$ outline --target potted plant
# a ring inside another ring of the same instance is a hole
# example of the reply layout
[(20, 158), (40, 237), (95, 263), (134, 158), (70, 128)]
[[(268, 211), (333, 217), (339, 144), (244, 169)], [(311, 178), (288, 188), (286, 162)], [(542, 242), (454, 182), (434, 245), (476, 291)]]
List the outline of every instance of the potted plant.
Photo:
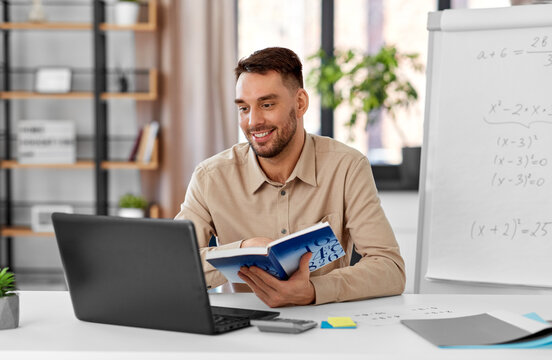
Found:
[(115, 16), (115, 24), (122, 26), (128, 26), (136, 24), (138, 19), (139, 9), (139, 0), (119, 0), (114, 4)]
[(351, 49), (330, 55), (321, 50), (307, 59), (311, 61), (316, 61), (320, 64), (314, 67), (307, 76), (307, 82), (315, 88), (321, 97), (321, 103), (323, 107), (334, 110), (344, 103), (348, 104), (351, 114), (346, 126), (350, 128), (349, 137), (353, 138), (352, 129), (363, 116), (366, 130), (375, 123), (382, 111), (389, 114), (403, 145), (403, 165), (401, 165), (401, 181), (408, 182), (407, 187), (416, 188), (419, 175), (419, 167), (420, 147), (409, 147), (407, 137), (396, 120), (395, 113), (396, 108), (407, 108), (418, 99), (418, 94), (411, 82), (406, 78), (400, 70), (404, 66), (410, 66), (417, 71), (422, 71), (423, 67), (418, 61), (418, 54), (401, 53), (395, 46), (383, 46), (377, 54), (367, 54)]
[(118, 215), (124, 217), (131, 217), (135, 218), (144, 217), (146, 208), (147, 208), (148, 204), (144, 197), (134, 195), (129, 193), (122, 196), (119, 201), (119, 206)]
[(15, 275), (11, 272), (9, 272), (7, 267), (0, 270), (0, 329), (6, 329), (17, 328), (19, 324), (19, 296), (15, 292), (16, 288), (15, 279)]

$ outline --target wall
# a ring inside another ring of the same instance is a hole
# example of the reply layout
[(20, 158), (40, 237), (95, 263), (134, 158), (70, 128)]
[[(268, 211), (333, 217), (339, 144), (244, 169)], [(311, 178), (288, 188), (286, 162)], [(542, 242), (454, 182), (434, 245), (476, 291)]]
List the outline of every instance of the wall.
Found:
[(399, 244), (400, 250), (406, 266), (406, 284), (405, 293), (414, 293), (415, 262), (417, 240), (418, 202), (418, 193), (413, 191), (393, 192), (395, 191), (381, 191), (379, 194), (384, 212), (387, 216)]

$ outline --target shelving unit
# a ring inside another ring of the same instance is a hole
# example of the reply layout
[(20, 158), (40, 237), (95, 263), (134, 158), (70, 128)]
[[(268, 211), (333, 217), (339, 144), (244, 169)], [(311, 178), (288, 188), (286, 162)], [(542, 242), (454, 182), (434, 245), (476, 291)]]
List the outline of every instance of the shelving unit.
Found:
[[(28, 227), (14, 225), (11, 212), (12, 202), (12, 170), (41, 169), (50, 169), (91, 170), (95, 179), (95, 213), (99, 215), (108, 215), (108, 172), (112, 170), (156, 170), (159, 165), (159, 145), (156, 139), (151, 161), (146, 163), (109, 160), (107, 142), (107, 102), (122, 99), (129, 99), (137, 101), (156, 101), (158, 97), (158, 74), (156, 69), (149, 69), (147, 92), (133, 92), (117, 93), (108, 91), (106, 78), (107, 68), (106, 43), (106, 32), (117, 31), (152, 32), (157, 30), (157, 0), (148, 0), (147, 21), (130, 26), (121, 26), (105, 22), (106, 14), (104, 1), (92, 0), (93, 23), (52, 22), (48, 23), (10, 22), (9, 0), (0, 0), (0, 4), (4, 7), (2, 23), (0, 24), (3, 40), (3, 54), (2, 65), (4, 74), (0, 101), (4, 103), (3, 112), (5, 138), (4, 159), (0, 160), (0, 168), (6, 180), (4, 185), (5, 219), (1, 219), (0, 232), (0, 255), (0, 266), (12, 266), (12, 239), (16, 237), (52, 237), (54, 233), (42, 232), (34, 232)], [(10, 135), (14, 132), (10, 129), (11, 109), (11, 100), (33, 101), (33, 99), (70, 100), (86, 99), (93, 100), (94, 114), (94, 152), (93, 159), (81, 159), (71, 164), (20, 164), (13, 158), (10, 146)], [(93, 76), (94, 82), (93, 91), (84, 91), (54, 94), (39, 93), (31, 91), (12, 90), (10, 78), (10, 35), (12, 31), (28, 31), (26, 30), (39, 31), (57, 30), (62, 31), (91, 31), (93, 36), (94, 57), (93, 66)], [(150, 211), (152, 217), (158, 217), (158, 208), (154, 206)]]

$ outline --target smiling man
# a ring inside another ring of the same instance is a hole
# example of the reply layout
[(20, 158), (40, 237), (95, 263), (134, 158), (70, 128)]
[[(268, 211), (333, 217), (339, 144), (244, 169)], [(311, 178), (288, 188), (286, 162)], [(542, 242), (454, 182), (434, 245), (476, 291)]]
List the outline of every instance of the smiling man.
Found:
[[(226, 283), (224, 276), (204, 260), (206, 252), (229, 247), (263, 246), (269, 242), (322, 221), (328, 221), (347, 255), (312, 273), (308, 270), (309, 252), (302, 257), (299, 269), (287, 281), (280, 281), (256, 267), (242, 268), (239, 275), (263, 302), (272, 307), (295, 305), (318, 304), (400, 294), (404, 288), (405, 280), (404, 263), (392, 231), (381, 207), (368, 159), (359, 152), (335, 140), (306, 133), (303, 124), (303, 118), (308, 108), (309, 98), (303, 87), (302, 64), (295, 53), (286, 48), (267, 48), (239, 61), (236, 70), (236, 103), (240, 118), (240, 126), (249, 143), (239, 144), (199, 164), (193, 175), (180, 211), (175, 219), (191, 219), (195, 225), (207, 284), (212, 287)], [(355, 266), (349, 266), (353, 245), (362, 258)], [(208, 248), (210, 236), (217, 236), (219, 247)]]

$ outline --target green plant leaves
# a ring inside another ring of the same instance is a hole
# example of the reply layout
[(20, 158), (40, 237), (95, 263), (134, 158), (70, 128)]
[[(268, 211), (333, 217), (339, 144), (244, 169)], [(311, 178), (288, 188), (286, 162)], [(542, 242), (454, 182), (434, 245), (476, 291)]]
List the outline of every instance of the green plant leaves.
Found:
[(13, 292), (16, 290), (15, 277), (14, 273), (10, 272), (8, 272), (8, 267), (4, 268), (0, 271), (0, 298), (3, 297), (12, 295), (16, 294)]
[(148, 205), (148, 202), (141, 196), (136, 196), (129, 193), (122, 196), (119, 200), (119, 207), (122, 208), (129, 208), (146, 209)]
[(394, 108), (399, 107), (408, 107), (418, 99), (418, 94), (409, 80), (405, 78), (399, 68), (410, 65), (415, 71), (421, 71), (423, 67), (418, 60), (418, 54), (404, 54), (398, 51), (395, 46), (383, 46), (377, 54), (367, 54), (351, 49), (344, 52), (337, 51), (331, 56), (321, 50), (306, 59), (312, 62), (316, 61), (317, 65), (307, 74), (307, 83), (315, 88), (320, 95), (322, 106), (334, 110), (345, 101), (350, 105), (351, 115), (346, 125), (352, 128), (357, 122), (360, 114), (366, 117), (366, 128), (377, 119), (378, 110), (384, 109), (394, 118)]

